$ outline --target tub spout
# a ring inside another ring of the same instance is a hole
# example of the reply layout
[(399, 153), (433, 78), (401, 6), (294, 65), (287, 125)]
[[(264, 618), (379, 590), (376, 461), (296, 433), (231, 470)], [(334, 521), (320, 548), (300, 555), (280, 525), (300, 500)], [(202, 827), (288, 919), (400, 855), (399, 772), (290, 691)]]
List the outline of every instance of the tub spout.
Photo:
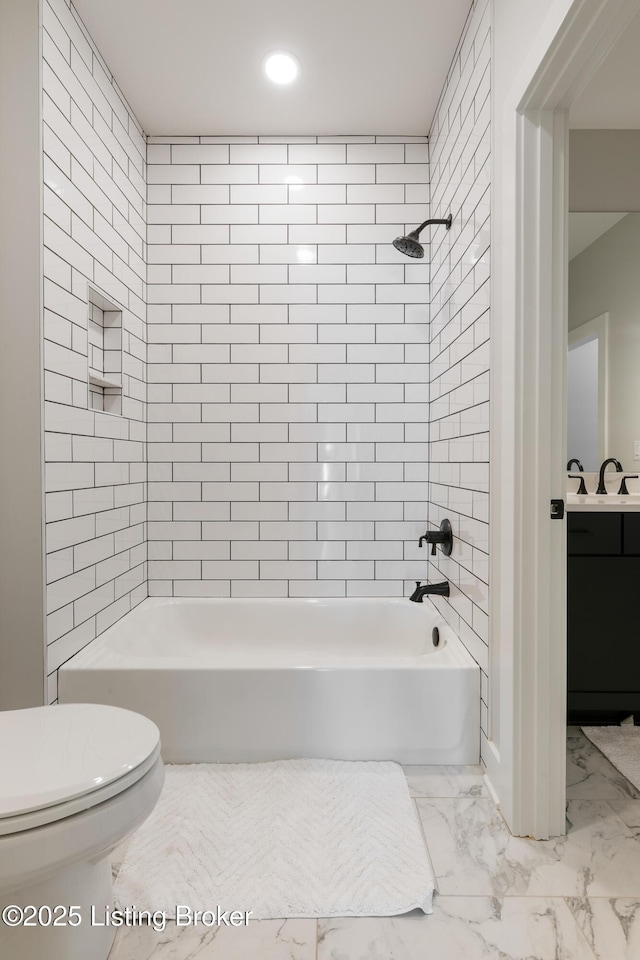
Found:
[(409, 599), (412, 601), (422, 603), (424, 595), (439, 595), (449, 597), (450, 593), (450, 586), (448, 581), (434, 584), (427, 584), (421, 585), (421, 581), (416, 581), (416, 588)]

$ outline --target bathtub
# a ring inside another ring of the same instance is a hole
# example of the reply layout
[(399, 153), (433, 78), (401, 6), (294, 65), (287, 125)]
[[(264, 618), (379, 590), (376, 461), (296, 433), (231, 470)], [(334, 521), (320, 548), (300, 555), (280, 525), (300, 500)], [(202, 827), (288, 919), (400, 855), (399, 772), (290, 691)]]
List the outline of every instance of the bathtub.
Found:
[[(149, 717), (159, 726), (165, 762), (243, 762), (284, 758), (389, 759), (408, 764), (467, 764), (479, 762), (480, 696), (478, 666), (429, 601), (418, 605), (405, 599), (184, 599), (148, 598), (62, 666), (59, 673), (59, 702), (99, 702), (132, 709)], [(433, 627), (439, 630), (439, 647), (432, 643)]]

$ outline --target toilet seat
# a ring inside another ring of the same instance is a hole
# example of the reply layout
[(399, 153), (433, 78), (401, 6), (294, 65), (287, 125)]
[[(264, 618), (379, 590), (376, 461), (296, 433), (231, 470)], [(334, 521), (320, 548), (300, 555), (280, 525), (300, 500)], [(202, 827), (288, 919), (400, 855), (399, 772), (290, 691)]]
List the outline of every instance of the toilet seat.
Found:
[(66, 704), (0, 713), (0, 835), (7, 835), (63, 819), (104, 801), (129, 788), (152, 768), (160, 755), (160, 737), (156, 725), (146, 717), (120, 708), (96, 704)]

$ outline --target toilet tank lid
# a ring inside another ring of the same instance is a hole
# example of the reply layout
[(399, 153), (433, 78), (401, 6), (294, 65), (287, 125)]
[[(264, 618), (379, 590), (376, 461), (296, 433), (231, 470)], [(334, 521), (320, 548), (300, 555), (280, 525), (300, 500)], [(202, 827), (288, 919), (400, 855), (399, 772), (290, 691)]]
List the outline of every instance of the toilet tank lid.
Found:
[(10, 817), (62, 803), (99, 789), (125, 775), (147, 760), (159, 745), (159, 731), (154, 723), (142, 715), (121, 708), (96, 704), (65, 704), (0, 712), (0, 818)]

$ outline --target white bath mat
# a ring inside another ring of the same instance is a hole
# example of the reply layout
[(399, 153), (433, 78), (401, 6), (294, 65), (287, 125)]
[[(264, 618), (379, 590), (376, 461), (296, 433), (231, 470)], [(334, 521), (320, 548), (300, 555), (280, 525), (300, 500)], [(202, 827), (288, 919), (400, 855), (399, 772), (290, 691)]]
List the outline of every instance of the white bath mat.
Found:
[(589, 726), (581, 727), (584, 733), (607, 758), (636, 788), (640, 791), (640, 727), (629, 724), (624, 724), (620, 726)]
[(417, 818), (402, 769), (396, 763), (319, 760), (288, 760), (253, 764), (200, 764), (167, 766), (164, 791), (154, 811), (132, 839), (115, 885), (116, 898), (122, 907), (134, 905), (139, 909), (164, 910), (174, 918), (176, 904), (194, 909), (251, 911), (251, 919), (300, 918), (395, 915), (419, 908), (430, 914), (434, 882)]

